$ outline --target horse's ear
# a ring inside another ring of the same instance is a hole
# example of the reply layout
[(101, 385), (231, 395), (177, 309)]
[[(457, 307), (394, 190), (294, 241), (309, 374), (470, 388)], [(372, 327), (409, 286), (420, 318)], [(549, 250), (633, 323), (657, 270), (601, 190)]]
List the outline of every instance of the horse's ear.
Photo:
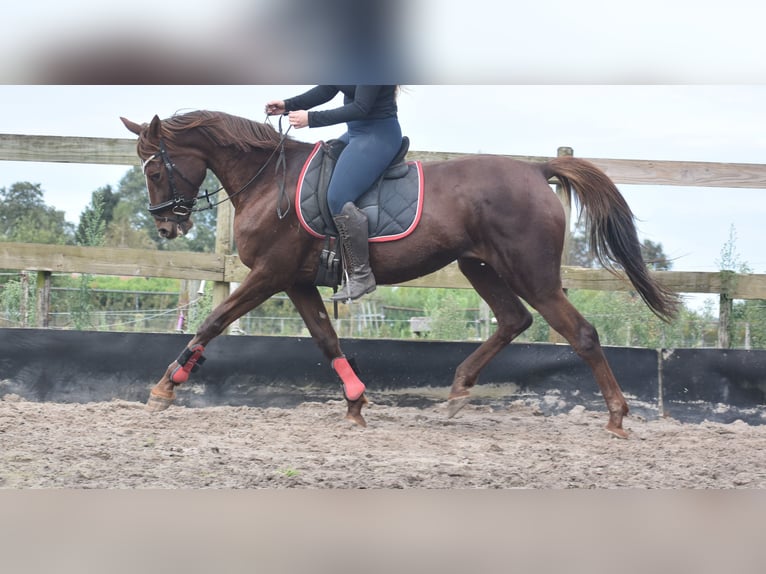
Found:
[(119, 117), (128, 130), (137, 135), (140, 135), (141, 130), (142, 126), (131, 121), (123, 117)]
[(149, 126), (149, 134), (150, 138), (155, 139), (160, 139), (161, 133), (161, 121), (159, 117), (155, 115), (152, 120)]

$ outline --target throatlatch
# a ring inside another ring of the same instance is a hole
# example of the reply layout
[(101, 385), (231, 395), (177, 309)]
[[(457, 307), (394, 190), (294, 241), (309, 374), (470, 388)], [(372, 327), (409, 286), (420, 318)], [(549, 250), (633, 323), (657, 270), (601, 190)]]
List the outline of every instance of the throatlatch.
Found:
[(190, 373), (197, 372), (206, 359), (203, 355), (204, 350), (204, 346), (197, 344), (190, 348), (186, 348), (176, 360), (179, 366), (173, 370), (170, 376), (170, 380), (175, 384), (180, 384), (185, 382), (189, 379)]
[(343, 385), (343, 390), (345, 397), (349, 400), (354, 401), (360, 398), (365, 391), (365, 385), (357, 376), (348, 360), (344, 357), (339, 357), (332, 360), (331, 366), (341, 378)]

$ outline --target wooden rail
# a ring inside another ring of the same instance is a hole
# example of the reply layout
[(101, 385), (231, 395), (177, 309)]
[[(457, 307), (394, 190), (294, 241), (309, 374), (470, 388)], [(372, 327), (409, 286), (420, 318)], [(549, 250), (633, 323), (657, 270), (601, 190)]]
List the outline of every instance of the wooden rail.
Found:
[[(766, 188), (766, 164), (696, 162), (585, 158), (606, 172), (615, 183), (622, 184), (747, 188)], [(70, 163), (84, 163), (122, 165), (138, 165), (135, 139), (0, 134), (0, 160)], [(450, 159), (471, 154), (450, 152), (410, 151), (407, 158), (425, 161), (436, 161)], [(552, 158), (544, 156), (522, 156), (511, 155), (505, 156), (521, 160), (541, 162)]]
[[(0, 269), (28, 270), (61, 273), (82, 273), (119, 276), (158, 277), (181, 279), (201, 279), (224, 283), (241, 282), (248, 271), (236, 255), (172, 251), (14, 243), (0, 243)], [(766, 274), (729, 274), (717, 272), (693, 272), (659, 271), (652, 274), (669, 287), (683, 293), (723, 294), (732, 299), (766, 299)], [(602, 269), (589, 269), (565, 266), (561, 269), (565, 288), (610, 291), (624, 291), (633, 289), (623, 276), (618, 277)], [(454, 263), (437, 272), (402, 284), (409, 287), (472, 288)]]

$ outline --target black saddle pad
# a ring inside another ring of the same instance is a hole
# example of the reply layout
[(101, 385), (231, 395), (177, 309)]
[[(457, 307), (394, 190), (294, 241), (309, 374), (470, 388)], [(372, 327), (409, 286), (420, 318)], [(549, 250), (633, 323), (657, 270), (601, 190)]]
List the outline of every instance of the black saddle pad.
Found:
[[(411, 161), (400, 165), (387, 172), (363, 195), (356, 202), (357, 207), (364, 211), (368, 218), (370, 242), (393, 241), (407, 236), (414, 230), (419, 222), (422, 210), (424, 182), (421, 161)], [(326, 187), (329, 182), (329, 171), (335, 162), (325, 163), (326, 149), (322, 142), (318, 142), (303, 167), (296, 189), (296, 211), (301, 224), (307, 232), (317, 237), (338, 236), (326, 203)]]

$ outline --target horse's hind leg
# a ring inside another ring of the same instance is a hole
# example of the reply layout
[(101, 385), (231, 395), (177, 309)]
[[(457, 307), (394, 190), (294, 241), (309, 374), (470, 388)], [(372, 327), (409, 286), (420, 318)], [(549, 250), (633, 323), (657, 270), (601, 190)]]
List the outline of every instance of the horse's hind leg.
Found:
[(338, 374), (343, 382), (344, 394), (348, 404), (347, 419), (361, 426), (366, 426), (366, 422), (361, 413), (362, 407), (368, 402), (364, 392), (365, 388), (343, 356), (338, 337), (332, 325), (321, 297), (316, 287), (312, 285), (295, 285), (286, 291), (305, 323), (314, 340)]
[(497, 330), (481, 345), (458, 366), (448, 399), (448, 413), (451, 418), (467, 403), (471, 388), (476, 384), (480, 372), (492, 358), (532, 324), (532, 317), (520, 300), (492, 267), (476, 259), (465, 258), (457, 260), (459, 267), (475, 289), (492, 310), (497, 320)]
[(546, 298), (533, 297), (533, 300), (527, 299), (541, 314), (552, 328), (561, 334), (570, 344), (575, 351), (590, 367), (607, 405), (610, 415), (606, 429), (620, 438), (627, 438), (627, 434), (622, 427), (622, 420), (629, 410), (627, 403), (603, 352), (596, 329), (574, 308), (562, 290), (558, 290)]

